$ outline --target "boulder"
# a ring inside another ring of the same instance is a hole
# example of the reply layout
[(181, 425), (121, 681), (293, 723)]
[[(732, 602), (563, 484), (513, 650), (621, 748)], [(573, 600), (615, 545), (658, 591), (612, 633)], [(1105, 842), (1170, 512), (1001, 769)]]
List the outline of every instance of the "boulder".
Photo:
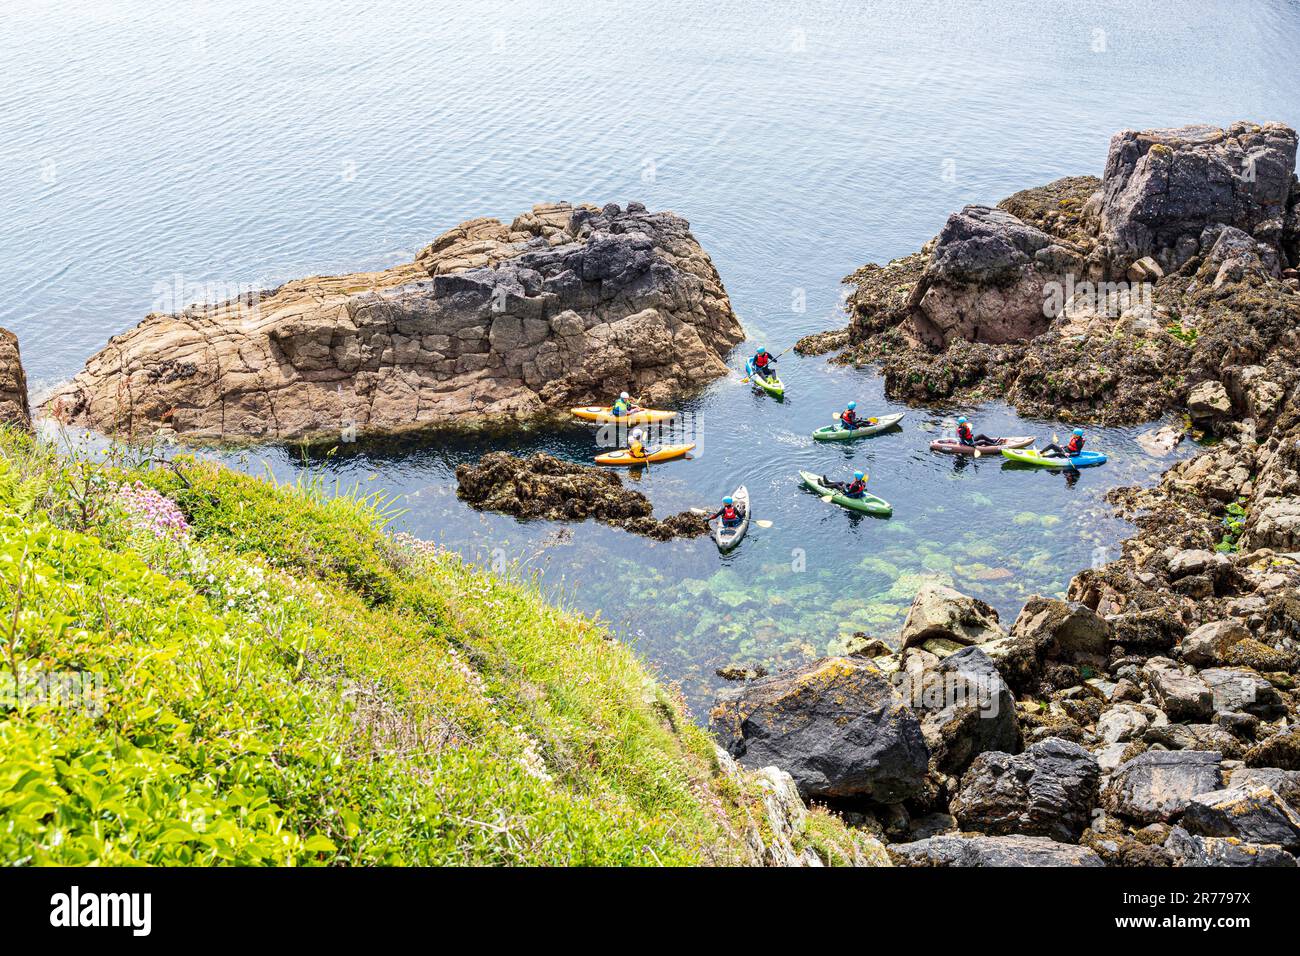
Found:
[(1238, 767), (1230, 773), (1228, 783), (1229, 787), (1268, 787), (1294, 808), (1300, 809), (1300, 771), (1271, 768)]
[(1215, 574), (1221, 566), (1226, 566), (1228, 560), (1223, 555), (1203, 549), (1188, 549), (1177, 553), (1170, 560), (1168, 566), (1168, 576), (1173, 580), (1192, 575)]
[(1055, 737), (1037, 742), (1018, 755), (988, 751), (977, 756), (963, 776), (956, 796), (949, 808), (964, 829), (993, 834), (1023, 834), (1045, 836), (1062, 842), (1076, 842), (1089, 824), (1091, 812), (1097, 801), (1100, 770), (1097, 760), (1081, 746)]
[(1147, 704), (1124, 702), (1120, 702), (1111, 706), (1098, 717), (1096, 725), (1097, 735), (1106, 743), (1119, 743), (1141, 739), (1148, 727), (1166, 725), (1168, 721), (1164, 713), (1157, 708)]
[(1214, 709), (1219, 712), (1243, 712), (1268, 720), (1283, 716), (1287, 713), (1285, 700), (1276, 688), (1256, 672), (1248, 668), (1230, 667), (1226, 668), (1208, 668), (1200, 671), (1198, 677), (1212, 692)]
[(28, 395), (28, 387), (19, 349), (17, 335), (0, 327), (0, 423), (11, 424), (23, 429), (31, 429), (31, 418)]
[(1217, 381), (1208, 381), (1195, 386), (1190, 393), (1187, 402), (1188, 411), (1194, 421), (1209, 421), (1227, 418), (1232, 413), (1232, 405), (1226, 389), (1222, 383)]
[(1091, 849), (1059, 842), (1043, 837), (1019, 835), (988, 836), (943, 835), (905, 844), (891, 844), (887, 848), (895, 866), (924, 867), (1062, 867), (1067, 866), (1100, 867), (1104, 865), (1100, 857)]
[(1266, 548), (1283, 552), (1300, 552), (1300, 496), (1289, 496), (1270, 501), (1256, 513), (1252, 513), (1242, 543), (1243, 550), (1255, 550)]
[(1137, 436), (1136, 440), (1140, 447), (1148, 454), (1154, 457), (1164, 457), (1170, 454), (1182, 440), (1185, 433), (1183, 429), (1170, 425), (1166, 425), (1144, 432)]
[(1172, 855), (1175, 867), (1297, 867), (1297, 859), (1278, 846), (1246, 843), (1234, 838), (1208, 837), (1191, 834), (1184, 828), (1177, 826), (1172, 828), (1163, 847)]
[(949, 587), (928, 581), (918, 590), (902, 628), (901, 649), (921, 645), (934, 638), (948, 639), (962, 645), (973, 645), (1004, 636), (996, 611), (984, 602), (967, 596)]
[(1248, 843), (1278, 845), (1289, 851), (1300, 850), (1300, 815), (1268, 787), (1242, 785), (1197, 795), (1190, 799), (1182, 816), (1181, 824), (1190, 833), (1203, 836), (1233, 838)]
[(1238, 620), (1229, 619), (1211, 622), (1199, 627), (1184, 638), (1177, 647), (1178, 656), (1184, 661), (1196, 667), (1208, 667), (1222, 662), (1228, 649), (1240, 641), (1251, 637), (1251, 631)]
[(1222, 781), (1220, 766), (1222, 758), (1218, 752), (1148, 750), (1121, 765), (1111, 777), (1102, 794), (1103, 804), (1109, 812), (1145, 824), (1171, 821), (1179, 817), (1193, 797), (1220, 788)]
[(1255, 745), (1243, 757), (1246, 766), (1254, 768), (1275, 768), (1300, 772), (1300, 730), (1284, 730)]
[(1190, 721), (1209, 718), (1214, 713), (1214, 699), (1209, 687), (1197, 676), (1184, 672), (1174, 661), (1161, 657), (1155, 657), (1148, 660), (1142, 671), (1149, 684), (1158, 704), (1172, 721)]
[(745, 337), (715, 268), (681, 217), (631, 204), (626, 210), (556, 204), (536, 207), (508, 226), (493, 219), (470, 220), (438, 238), (413, 261), (376, 273), (307, 278), (221, 304), (185, 308), (178, 301), (173, 314), (154, 314), (110, 343), (42, 406), (63, 422), (116, 435), (147, 434), (165, 426), (192, 440), (339, 440), (340, 434), (380, 436), (453, 425), (504, 424), (560, 413), (566, 406), (605, 403), (624, 389), (651, 403), (671, 401), (728, 372), (723, 356)]
[(1010, 634), (1013, 638), (1044, 636), (1050, 640), (1046, 650), (1048, 657), (1071, 658), (1077, 655), (1106, 656), (1113, 633), (1113, 627), (1093, 610), (1082, 603), (1065, 601), (1034, 595), (1026, 603), (1012, 626)]
[(1198, 126), (1141, 131), (1123, 130), (1112, 138), (1104, 175), (1100, 208), (1100, 239), (1112, 271), (1120, 272), (1144, 257), (1153, 257), (1166, 273), (1175, 270), (1200, 250), (1200, 236), (1207, 226), (1224, 224), (1259, 237), (1272, 236), (1272, 223), (1280, 223), (1285, 215), (1297, 151), (1296, 132), (1279, 124), (1236, 123), (1226, 129)]
[(936, 769), (949, 774), (961, 774), (978, 754), (989, 750), (1013, 752), (1019, 749), (1020, 735), (1014, 696), (992, 661), (978, 646), (965, 647), (920, 672), (901, 672), (896, 679), (905, 698), (922, 717), (921, 728)]
[(711, 714), (713, 730), (729, 753), (747, 767), (756, 769), (772, 765), (792, 774), (804, 799), (866, 798), (879, 803), (895, 803), (922, 793), (929, 757), (918, 720), (879, 669), (861, 658), (829, 658), (721, 692)]
[(982, 206), (969, 206), (950, 216), (938, 237), (925, 271), (911, 292), (909, 333), (921, 343), (940, 349), (959, 339), (969, 342), (1004, 343), (1024, 341), (1045, 332), (1062, 307), (1065, 276), (1082, 270), (1083, 258), (1076, 248), (1000, 209)]

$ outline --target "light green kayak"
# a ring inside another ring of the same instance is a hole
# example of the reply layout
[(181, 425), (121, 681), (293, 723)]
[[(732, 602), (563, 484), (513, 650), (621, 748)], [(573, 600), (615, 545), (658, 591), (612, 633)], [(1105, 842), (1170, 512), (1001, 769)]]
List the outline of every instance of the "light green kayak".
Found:
[(833, 503), (850, 510), (886, 517), (892, 515), (892, 506), (884, 500), (869, 493), (860, 499), (848, 497), (821, 484), (821, 476), (805, 471), (799, 471), (800, 476), (805, 486), (823, 496), (830, 495)]
[(1006, 458), (1017, 463), (1057, 469), (1076, 469), (1104, 464), (1108, 457), (1103, 453), (1084, 451), (1076, 455), (1067, 457), (1053, 456), (1046, 456), (1036, 449), (1004, 449), (1001, 454)]
[(877, 434), (895, 426), (905, 415), (898, 413), (879, 417), (875, 424), (866, 425), (853, 429), (845, 428), (840, 424), (826, 426), (815, 430), (812, 434), (813, 438), (820, 441), (837, 441), (852, 440)]
[(774, 375), (770, 379), (758, 374), (752, 360), (747, 362), (746, 369), (751, 382), (756, 384), (769, 394), (779, 398), (783, 398), (785, 389), (778, 375)]

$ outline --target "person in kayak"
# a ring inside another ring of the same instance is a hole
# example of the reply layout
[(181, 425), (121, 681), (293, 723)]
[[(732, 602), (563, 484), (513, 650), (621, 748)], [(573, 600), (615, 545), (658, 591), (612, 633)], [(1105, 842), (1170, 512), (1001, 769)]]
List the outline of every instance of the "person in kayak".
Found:
[(629, 437), (629, 446), (628, 450), (630, 458), (641, 459), (647, 458), (650, 453), (646, 447), (643, 440), (645, 435), (640, 427), (633, 429)]
[(775, 376), (775, 369), (776, 359), (770, 355), (765, 348), (760, 348), (752, 360), (756, 374), (768, 379)]
[(983, 434), (975, 435), (966, 417), (958, 417), (956, 433), (958, 439), (961, 444), (973, 447), (984, 445), (996, 445), (1000, 439), (990, 437)]
[(830, 481), (826, 476), (822, 476), (822, 482), (825, 487), (839, 492), (846, 497), (854, 499), (860, 499), (866, 496), (867, 476), (863, 471), (855, 471), (853, 481), (849, 482)]
[(1084, 450), (1085, 440), (1083, 428), (1075, 428), (1071, 438), (1064, 448), (1055, 443), (1051, 443), (1044, 447), (1042, 454), (1046, 457), (1050, 456), (1063, 457), (1071, 457), (1079, 454)]
[(707, 517), (705, 521), (712, 521), (720, 518), (723, 526), (729, 528), (738, 526), (742, 522), (744, 515), (744, 510), (736, 505), (733, 496), (726, 496), (723, 500), (722, 508)]
[(616, 417), (625, 417), (636, 410), (636, 406), (632, 403), (628, 393), (625, 391), (620, 393), (619, 398), (615, 401), (611, 407), (611, 414)]
[(845, 409), (840, 414), (838, 418), (840, 425), (847, 430), (852, 430), (869, 425), (877, 424), (878, 419), (873, 417), (869, 418), (862, 418), (857, 415), (856, 410), (856, 401), (850, 401)]

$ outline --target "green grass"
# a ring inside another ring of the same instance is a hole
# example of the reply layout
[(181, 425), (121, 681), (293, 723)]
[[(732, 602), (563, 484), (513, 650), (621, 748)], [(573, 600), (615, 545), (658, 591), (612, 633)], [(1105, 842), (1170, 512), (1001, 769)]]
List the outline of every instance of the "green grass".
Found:
[[(722, 772), (707, 734), (688, 719), (681, 702), (598, 624), (548, 605), (534, 586), (489, 576), (448, 555), (384, 531), (393, 511), (382, 498), (329, 493), (315, 482), (283, 488), (206, 462), (181, 461), (172, 467), (93, 462), (53, 452), (7, 430), (0, 441), (0, 860), (24, 864), (522, 864), (531, 865), (720, 864), (753, 862), (741, 834), (764, 827), (761, 803), (746, 779)], [(812, 814), (807, 839), (829, 863), (850, 859), (862, 839), (828, 814)], [(123, 484), (157, 492), (184, 515), (189, 530), (163, 534), (122, 499)], [(98, 690), (75, 706), (38, 691), (51, 674)]]

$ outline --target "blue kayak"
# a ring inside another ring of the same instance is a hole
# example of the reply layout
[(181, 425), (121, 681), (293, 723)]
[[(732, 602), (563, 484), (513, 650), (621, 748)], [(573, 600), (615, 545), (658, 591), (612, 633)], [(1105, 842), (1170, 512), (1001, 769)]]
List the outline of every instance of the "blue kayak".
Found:
[(1063, 457), (1043, 454), (1036, 449), (1012, 449), (1004, 448), (1000, 451), (1004, 457), (1015, 462), (1049, 468), (1081, 468), (1101, 465), (1107, 461), (1107, 456), (1101, 453), (1085, 451), (1073, 456)]

